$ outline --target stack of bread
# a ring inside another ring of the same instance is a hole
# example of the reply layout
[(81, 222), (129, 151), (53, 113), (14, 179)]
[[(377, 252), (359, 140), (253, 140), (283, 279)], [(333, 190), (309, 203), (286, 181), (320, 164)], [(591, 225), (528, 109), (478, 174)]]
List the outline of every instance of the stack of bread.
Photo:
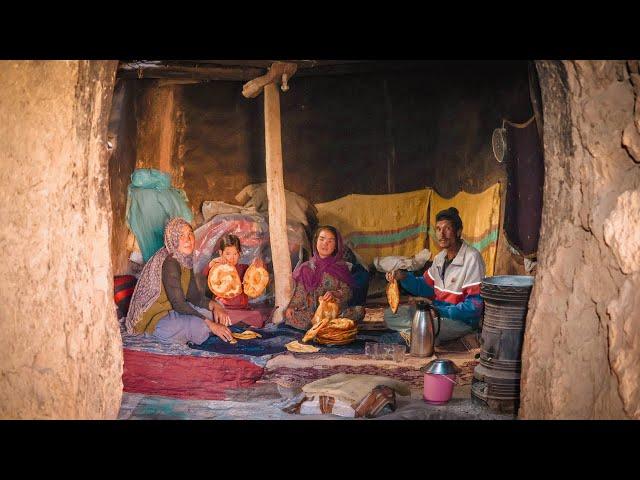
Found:
[(313, 327), (307, 331), (301, 342), (307, 342), (315, 338), (318, 343), (326, 345), (342, 345), (350, 343), (354, 341), (357, 333), (357, 328), (356, 324), (353, 320), (346, 318), (337, 318), (339, 311), (339, 307), (337, 303), (333, 302), (328, 302), (320, 299), (318, 308), (312, 320)]
[(355, 322), (353, 320), (346, 318), (337, 318), (329, 321), (316, 335), (316, 341), (321, 344), (328, 345), (342, 345), (350, 343), (356, 339), (357, 329)]

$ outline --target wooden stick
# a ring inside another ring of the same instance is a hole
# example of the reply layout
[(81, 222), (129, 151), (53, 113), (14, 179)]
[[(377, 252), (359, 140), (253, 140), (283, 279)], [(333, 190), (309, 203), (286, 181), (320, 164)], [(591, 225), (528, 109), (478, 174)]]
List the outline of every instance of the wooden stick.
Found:
[(286, 205), (283, 172), (279, 92), (276, 83), (270, 83), (264, 86), (265, 149), (266, 153), (266, 170), (268, 205), (270, 245), (274, 273), (275, 301), (276, 309), (273, 320), (276, 325), (284, 320), (283, 313), (290, 300), (292, 292), (292, 281), (291, 262), (287, 236), (286, 213)]

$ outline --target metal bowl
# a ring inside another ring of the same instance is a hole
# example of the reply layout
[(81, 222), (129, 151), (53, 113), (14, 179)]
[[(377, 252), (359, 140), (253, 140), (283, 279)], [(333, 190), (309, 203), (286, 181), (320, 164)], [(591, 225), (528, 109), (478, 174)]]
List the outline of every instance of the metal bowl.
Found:
[(420, 368), (421, 372), (431, 374), (441, 374), (445, 375), (458, 373), (458, 369), (452, 361), (447, 359), (437, 359), (432, 361), (424, 367)]

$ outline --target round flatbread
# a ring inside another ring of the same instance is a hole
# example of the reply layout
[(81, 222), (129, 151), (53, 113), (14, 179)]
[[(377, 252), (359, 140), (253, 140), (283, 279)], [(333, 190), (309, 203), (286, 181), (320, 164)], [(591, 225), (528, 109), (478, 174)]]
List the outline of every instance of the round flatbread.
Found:
[(211, 291), (218, 297), (227, 299), (232, 298), (242, 293), (242, 285), (239, 276), (235, 267), (227, 264), (217, 264), (212, 267), (208, 276), (208, 285)]
[(243, 281), (243, 288), (246, 295), (252, 298), (260, 297), (264, 291), (269, 281), (269, 274), (267, 270), (252, 264), (249, 267), (245, 273)]

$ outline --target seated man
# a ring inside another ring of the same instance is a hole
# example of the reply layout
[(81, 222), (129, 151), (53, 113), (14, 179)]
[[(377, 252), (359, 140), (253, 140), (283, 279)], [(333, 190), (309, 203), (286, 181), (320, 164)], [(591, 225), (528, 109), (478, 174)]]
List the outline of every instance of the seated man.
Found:
[[(401, 270), (386, 273), (387, 281), (399, 280), (401, 286), (413, 295), (430, 298), (441, 318), (441, 328), (435, 344), (439, 344), (459, 338), (477, 329), (482, 313), (483, 301), (480, 295), (480, 286), (485, 274), (485, 264), (479, 251), (461, 239), (463, 224), (456, 208), (451, 207), (438, 213), (436, 217), (436, 234), (438, 243), (442, 251), (435, 256), (433, 263), (421, 278)], [(409, 318), (404, 318), (404, 324), (409, 326), (414, 309), (404, 309), (402, 315)]]

